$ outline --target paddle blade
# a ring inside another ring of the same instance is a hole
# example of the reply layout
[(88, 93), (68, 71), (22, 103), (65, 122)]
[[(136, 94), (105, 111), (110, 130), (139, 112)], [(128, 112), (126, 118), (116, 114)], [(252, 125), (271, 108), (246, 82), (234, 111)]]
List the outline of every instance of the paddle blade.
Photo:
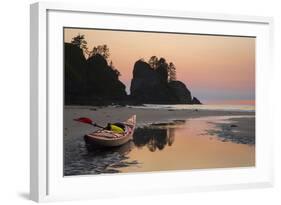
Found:
[(93, 122), (90, 118), (82, 117), (81, 118), (73, 119), (76, 121), (88, 124), (92, 124)]

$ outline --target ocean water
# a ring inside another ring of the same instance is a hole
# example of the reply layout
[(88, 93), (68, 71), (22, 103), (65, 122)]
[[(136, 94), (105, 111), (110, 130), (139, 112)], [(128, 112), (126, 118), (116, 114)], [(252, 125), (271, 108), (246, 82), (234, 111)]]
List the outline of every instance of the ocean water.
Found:
[(228, 111), (255, 112), (255, 105), (214, 105), (216, 104), (208, 105), (191, 105), (183, 104), (167, 105), (149, 104), (145, 104), (141, 106), (127, 106), (133, 108), (152, 109), (160, 109), (179, 110), (196, 110), (194, 109), (201, 110), (209, 110)]

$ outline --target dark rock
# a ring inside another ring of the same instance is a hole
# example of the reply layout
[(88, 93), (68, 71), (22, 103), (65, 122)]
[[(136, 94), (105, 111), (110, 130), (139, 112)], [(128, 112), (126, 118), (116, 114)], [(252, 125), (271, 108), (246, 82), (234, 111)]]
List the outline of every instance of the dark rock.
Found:
[(155, 71), (157, 72), (159, 77), (160, 77), (160, 80), (165, 83), (166, 82), (168, 81), (168, 74), (167, 65), (163, 64), (165, 65), (160, 65)]
[(148, 63), (141, 61), (137, 61), (134, 66), (133, 73), (133, 78), (131, 82), (130, 93), (131, 91), (131, 99), (141, 104), (142, 103), (154, 103), (163, 104), (176, 103), (177, 101), (176, 97), (175, 96), (171, 94), (171, 91), (167, 83), (164, 82), (160, 74), (156, 71), (152, 69)]
[(195, 97), (194, 96), (191, 102), (191, 104), (203, 104)]
[(153, 71), (149, 64), (143, 61), (140, 60), (136, 62), (134, 66), (133, 74), (133, 78), (149, 78), (151, 74), (152, 75), (154, 76), (150, 78), (155, 78), (155, 74), (154, 69)]
[(177, 99), (177, 103), (180, 104), (191, 104), (192, 99), (190, 91), (186, 88), (185, 84), (179, 81), (172, 81), (168, 83), (168, 84), (172, 92), (176, 97)]
[(116, 71), (111, 68), (107, 63), (106, 59), (102, 56), (98, 54), (86, 60), (83, 53), (82, 49), (74, 45), (69, 43), (65, 43), (64, 46), (65, 70), (65, 104), (68, 105), (74, 104), (85, 105), (108, 105), (112, 103), (117, 103), (126, 100), (127, 96), (125, 89), (125, 85), (119, 80)]
[(164, 64), (160, 66), (155, 70), (151, 68), (149, 64), (140, 60), (135, 63), (133, 71), (133, 78), (131, 84), (130, 90), (131, 94), (130, 98), (134, 101), (140, 104), (150, 103), (153, 104), (192, 104), (192, 99), (190, 91), (186, 88), (185, 84), (179, 81), (174, 81), (168, 82), (168, 74), (167, 69)]
[(65, 43), (64, 46), (64, 56), (65, 62), (64, 73), (65, 73), (64, 77), (65, 99), (65, 103), (68, 104), (72, 104), (73, 101), (75, 101), (75, 96), (79, 96), (86, 91), (86, 83), (85, 79), (83, 79), (87, 74), (87, 70), (88, 68), (85, 57), (84, 58), (83, 51), (79, 48), (69, 43)]
[(232, 128), (237, 127), (239, 127), (237, 125), (233, 124), (231, 124), (230, 127), (234, 127)]
[(100, 55), (98, 54), (88, 59), (87, 61), (89, 68), (88, 77), (90, 78), (89, 83), (89, 89), (98, 96), (104, 99), (109, 101), (111, 103), (118, 102), (118, 100), (123, 100), (126, 96), (125, 86), (122, 82), (118, 80), (118, 75), (116, 75), (115, 71), (108, 66), (106, 60)]

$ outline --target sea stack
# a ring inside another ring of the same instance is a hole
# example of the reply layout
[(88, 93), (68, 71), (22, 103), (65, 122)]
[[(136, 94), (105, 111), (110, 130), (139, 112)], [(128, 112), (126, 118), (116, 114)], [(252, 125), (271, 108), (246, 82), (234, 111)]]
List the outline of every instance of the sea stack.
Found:
[(160, 66), (153, 70), (149, 64), (141, 60), (140, 60), (135, 63), (133, 71), (133, 78), (131, 82), (130, 92), (131, 94), (130, 98), (138, 103), (145, 104), (200, 104), (198, 99), (195, 97), (196, 101), (193, 101), (191, 93), (184, 83), (180, 81), (168, 81), (168, 70)]

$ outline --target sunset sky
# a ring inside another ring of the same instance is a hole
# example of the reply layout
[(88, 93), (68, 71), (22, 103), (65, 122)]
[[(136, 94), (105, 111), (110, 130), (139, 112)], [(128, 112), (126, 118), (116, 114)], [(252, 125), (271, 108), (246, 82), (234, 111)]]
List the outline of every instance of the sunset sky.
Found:
[(129, 92), (134, 64), (138, 59), (143, 58), (147, 61), (152, 56), (164, 57), (168, 62), (172, 62), (176, 65), (177, 80), (184, 82), (187, 87), (195, 97), (199, 98), (203, 103), (248, 104), (253, 104), (255, 97), (255, 38), (249, 37), (218, 36), (204, 35), (179, 34), (123, 31), (115, 31), (88, 29), (81, 29), (65, 28), (64, 33), (65, 42), (71, 42), (72, 38), (80, 34), (84, 35), (90, 49), (98, 45), (107, 44), (110, 50), (110, 54), (109, 61), (112, 60), (114, 65), (121, 73), (120, 79), (126, 86), (127, 93)]

